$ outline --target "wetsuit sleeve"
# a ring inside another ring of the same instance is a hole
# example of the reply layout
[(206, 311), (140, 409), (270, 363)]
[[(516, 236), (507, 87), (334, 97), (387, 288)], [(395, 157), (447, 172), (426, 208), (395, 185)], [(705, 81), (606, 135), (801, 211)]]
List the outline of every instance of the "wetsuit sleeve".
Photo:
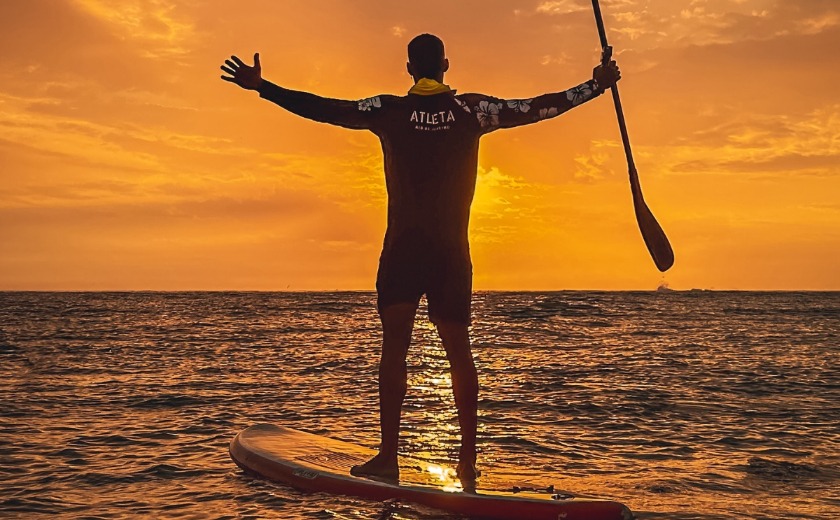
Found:
[(381, 98), (377, 96), (357, 101), (341, 100), (322, 97), (310, 93), (292, 90), (281, 87), (264, 79), (258, 91), (261, 97), (270, 101), (295, 114), (308, 119), (352, 129), (372, 129), (382, 104)]
[(488, 133), (501, 128), (511, 128), (534, 123), (557, 116), (596, 97), (602, 93), (593, 79), (565, 91), (546, 94), (528, 99), (511, 99), (507, 100), (475, 94), (468, 94), (463, 96), (477, 118), (483, 133)]

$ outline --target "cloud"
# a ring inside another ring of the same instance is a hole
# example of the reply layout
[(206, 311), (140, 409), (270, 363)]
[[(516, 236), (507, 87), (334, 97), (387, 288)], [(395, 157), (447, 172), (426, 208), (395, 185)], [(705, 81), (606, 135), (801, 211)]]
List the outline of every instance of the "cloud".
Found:
[(167, 0), (73, 0), (74, 4), (94, 17), (105, 22), (118, 37), (135, 41), (142, 46), (144, 56), (151, 58), (156, 58), (188, 54), (198, 38), (194, 25), (184, 17), (178, 16), (178, 4)]
[(539, 219), (534, 203), (545, 189), (544, 186), (528, 182), (519, 177), (507, 174), (496, 166), (488, 168), (479, 167), (475, 193), (472, 209), (470, 232), (471, 241), (484, 244), (504, 242), (517, 234), (522, 223), (527, 221), (529, 225), (538, 224)]
[(346, 212), (314, 193), (295, 193), (287, 191), (258, 198), (219, 197), (175, 203), (160, 201), (144, 203), (112, 203), (104, 200), (82, 207), (34, 207), (0, 208), (0, 240), (4, 245), (4, 253), (0, 258), (0, 285), (7, 288), (38, 289), (253, 289), (282, 288), (291, 283), (296, 288), (372, 287), (378, 247), (381, 243), (379, 229), (358, 213)]
[(568, 53), (563, 51), (558, 55), (545, 54), (540, 60), (540, 64), (544, 66), (551, 65), (556, 65), (563, 66), (573, 61), (573, 58)]
[(48, 115), (45, 109), (61, 102), (48, 98), (24, 98), (0, 94), (0, 105), (3, 109), (0, 113), (0, 138), (8, 149), (18, 148), (60, 157), (82, 164), (146, 171), (160, 171), (160, 164), (153, 154), (127, 149), (109, 140), (106, 136), (115, 130), (111, 127), (102, 125), (80, 118), (72, 118)]
[(590, 145), (588, 153), (584, 154), (576, 155), (574, 159), (577, 168), (574, 174), (574, 178), (579, 181), (588, 182), (597, 181), (615, 173), (607, 164), (613, 161), (616, 155), (622, 153), (619, 149), (621, 145), (618, 142), (609, 140), (596, 140)]
[(727, 175), (735, 174), (788, 177), (792, 176), (811, 175), (840, 177), (840, 104), (826, 107), (801, 115), (754, 115), (747, 117), (739, 115), (711, 128), (696, 132), (691, 136), (680, 139), (681, 144), (674, 146), (645, 147), (646, 153), (657, 157), (660, 164), (667, 164), (662, 170), (677, 174), (681, 173)]
[(148, 51), (144, 44), (114, 30), (113, 26), (74, 3), (67, 1), (30, 0), (25, 2), (0, 2), (0, 48), (4, 49), (4, 67), (0, 74), (1, 91), (21, 95), (29, 94), (34, 90), (41, 90), (47, 84), (63, 84), (86, 83), (99, 85), (108, 90), (117, 90), (145, 85), (152, 90), (157, 90), (168, 84), (167, 79), (160, 76), (161, 61), (147, 57)]
[(578, 0), (553, 0), (541, 2), (534, 10), (538, 13), (555, 15), (558, 14), (568, 14), (576, 12), (585, 11), (591, 8), (581, 4)]
[(840, 6), (835, 2), (819, 0), (807, 2), (792, 2), (777, 0), (766, 2), (757, 2), (746, 0), (694, 0), (687, 7), (685, 3), (625, 0), (604, 5), (603, 11), (609, 35), (617, 35), (611, 43), (622, 49), (644, 50), (673, 47), (720, 44), (749, 40), (766, 40), (788, 35), (821, 33), (840, 24)]

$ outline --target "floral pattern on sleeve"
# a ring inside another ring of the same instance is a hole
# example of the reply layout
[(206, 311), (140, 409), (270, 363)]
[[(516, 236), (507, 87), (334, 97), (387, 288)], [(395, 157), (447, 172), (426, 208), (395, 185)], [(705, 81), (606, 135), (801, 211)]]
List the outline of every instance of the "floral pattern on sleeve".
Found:
[(381, 108), (381, 101), (379, 96), (374, 96), (374, 97), (363, 99), (358, 101), (358, 111), (371, 111), (372, 108)]
[(514, 109), (515, 112), (527, 113), (530, 109), (530, 106), (533, 99), (525, 99), (521, 100), (508, 100), (506, 105), (510, 108)]
[(557, 107), (551, 107), (547, 108), (543, 108), (539, 110), (539, 120), (547, 119), (558, 115), (559, 111)]
[(572, 104), (572, 106), (576, 106), (586, 101), (592, 97), (593, 92), (589, 83), (584, 83), (576, 87), (569, 89), (566, 93), (567, 98)]
[(466, 102), (463, 101), (456, 97), (457, 98), (454, 98), (456, 103), (467, 113), (471, 113), (471, 111), (469, 107)]
[(499, 123), (499, 112), (503, 107), (502, 103), (498, 103), (482, 100), (475, 108), (477, 118), (482, 128), (491, 128), (498, 127)]

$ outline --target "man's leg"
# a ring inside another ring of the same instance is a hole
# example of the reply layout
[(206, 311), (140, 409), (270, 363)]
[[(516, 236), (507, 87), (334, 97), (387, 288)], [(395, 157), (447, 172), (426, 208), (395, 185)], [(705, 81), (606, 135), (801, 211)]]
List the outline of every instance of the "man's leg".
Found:
[(451, 367), (451, 376), (455, 401), (457, 408), (462, 440), (459, 456), (458, 475), (464, 484), (474, 482), (478, 475), (476, 468), (477, 403), (478, 397), (478, 385), (477, 374), (471, 351), (468, 329), (468, 325), (453, 321), (441, 321), (436, 324)]
[(383, 343), (379, 371), (380, 422), (381, 436), (380, 453), (365, 464), (353, 467), (350, 473), (361, 476), (373, 476), (388, 479), (397, 479), (399, 474), (397, 458), (401, 409), (407, 387), (407, 375), (406, 356), (410, 341), (417, 306), (416, 302), (391, 305), (379, 310), (383, 328)]

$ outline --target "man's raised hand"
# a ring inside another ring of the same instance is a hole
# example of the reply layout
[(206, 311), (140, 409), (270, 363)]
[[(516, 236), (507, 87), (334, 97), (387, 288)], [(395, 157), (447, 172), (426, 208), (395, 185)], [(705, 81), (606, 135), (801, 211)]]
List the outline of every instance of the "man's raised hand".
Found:
[(220, 79), (234, 83), (245, 89), (254, 90), (258, 90), (262, 82), (259, 53), (255, 53), (254, 58), (254, 66), (248, 66), (236, 56), (231, 56), (231, 60), (225, 60), (225, 64), (219, 68), (223, 71), (231, 76), (222, 75)]
[(621, 77), (620, 71), (615, 61), (613, 60), (606, 64), (597, 65), (593, 71), (593, 78), (597, 83), (601, 90), (605, 90), (612, 87)]

